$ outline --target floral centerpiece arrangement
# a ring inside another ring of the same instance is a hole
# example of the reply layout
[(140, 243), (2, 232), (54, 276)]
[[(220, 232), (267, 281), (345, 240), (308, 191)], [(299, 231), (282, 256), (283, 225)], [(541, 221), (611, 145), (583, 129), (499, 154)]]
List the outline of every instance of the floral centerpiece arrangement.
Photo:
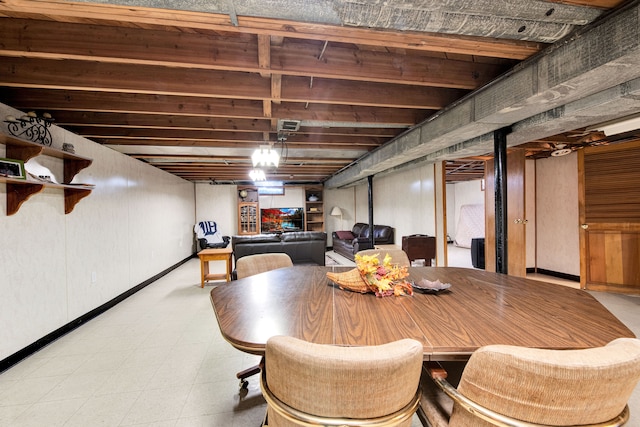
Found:
[(394, 264), (390, 256), (386, 254), (381, 264), (379, 260), (379, 254), (367, 255), (355, 255), (356, 268), (352, 270), (342, 273), (327, 272), (327, 277), (334, 282), (342, 289), (347, 289), (361, 293), (374, 292), (376, 296), (381, 297), (392, 295), (399, 296), (413, 294), (412, 285), (404, 279), (408, 276), (407, 267)]

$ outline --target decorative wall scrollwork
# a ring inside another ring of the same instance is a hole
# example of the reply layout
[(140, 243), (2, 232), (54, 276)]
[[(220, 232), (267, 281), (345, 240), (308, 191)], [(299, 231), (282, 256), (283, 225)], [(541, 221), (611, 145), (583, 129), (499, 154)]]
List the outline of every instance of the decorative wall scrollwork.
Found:
[(44, 113), (42, 117), (38, 117), (34, 112), (30, 112), (20, 118), (16, 118), (12, 116), (7, 116), (5, 121), (8, 125), (8, 130), (11, 135), (34, 142), (47, 146), (52, 146), (52, 137), (49, 129), (53, 121), (50, 114)]

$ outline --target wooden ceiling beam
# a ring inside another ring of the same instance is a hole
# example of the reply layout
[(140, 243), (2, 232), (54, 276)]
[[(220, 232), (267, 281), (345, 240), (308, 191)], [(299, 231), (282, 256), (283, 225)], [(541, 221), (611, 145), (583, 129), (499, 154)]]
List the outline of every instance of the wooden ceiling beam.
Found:
[[(234, 143), (238, 142), (255, 143), (260, 143), (264, 141), (262, 133), (238, 131), (190, 130), (186, 129), (168, 129), (101, 127), (67, 126), (68, 130), (90, 139), (128, 139), (145, 140), (206, 141), (213, 143)], [(370, 146), (377, 146), (386, 142), (389, 138), (354, 135), (348, 135), (302, 134), (298, 133), (287, 138), (287, 144), (308, 144), (313, 143), (336, 144), (348, 144)]]
[(101, 127), (67, 126), (67, 129), (84, 137), (92, 139), (115, 138), (147, 140), (152, 139), (157, 140), (166, 139), (179, 141), (200, 140), (208, 140), (214, 142), (255, 142), (259, 143), (263, 141), (263, 133), (239, 131), (191, 130), (187, 129), (165, 129), (143, 128)]
[(349, 105), (312, 104), (283, 102), (282, 104), (274, 106), (273, 112), (275, 116), (301, 120), (339, 122), (353, 122), (365, 124), (369, 123), (374, 124), (393, 124), (410, 126), (420, 122), (435, 113), (438, 109), (429, 109), (425, 108), (415, 109), (408, 108), (402, 109), (386, 107), (359, 106)]
[[(271, 45), (270, 36), (262, 34), (258, 34), (257, 37), (258, 63), (258, 65), (262, 77), (270, 77), (271, 75), (270, 71), (271, 65)], [(234, 58), (240, 56), (236, 50), (236, 55), (234, 55)]]
[[(55, 115), (57, 111), (65, 111), (173, 115), (262, 119), (262, 102), (251, 100), (237, 100), (201, 97), (121, 93), (112, 93), (89, 91), (69, 91), (35, 88), (22, 89), (5, 87), (0, 92), (0, 101), (19, 109), (46, 111)], [(425, 119), (436, 111), (425, 109), (398, 109), (382, 107), (373, 107), (294, 103), (284, 102), (273, 107), (275, 116), (317, 121), (382, 124), (410, 126)]]
[[(227, 156), (205, 155), (175, 154), (157, 154), (135, 153), (129, 153), (128, 156), (139, 159), (145, 159), (151, 163), (159, 165), (167, 163), (172, 165), (171, 161), (176, 161), (173, 164), (181, 163), (185, 163), (190, 160), (196, 161), (209, 160), (207, 163), (218, 162), (230, 162), (251, 163), (250, 159), (246, 156)], [(287, 157), (287, 163), (294, 163), (307, 165), (318, 164), (346, 165), (352, 161), (351, 159), (335, 158), (325, 157), (319, 158)]]
[(465, 95), (468, 91), (454, 89), (423, 87), (366, 82), (349, 82), (342, 80), (314, 79), (311, 86), (307, 77), (283, 77), (282, 90), (282, 99), (291, 102), (305, 101), (315, 103), (322, 103), (343, 105), (391, 107), (398, 108), (441, 109)]
[(228, 15), (197, 12), (101, 4), (77, 3), (58, 0), (45, 1), (21, 0), (3, 0), (0, 4), (0, 16), (53, 20), (60, 22), (93, 23), (132, 27), (168, 29), (186, 32), (187, 29), (217, 31), (236, 33), (264, 34), (285, 37), (391, 47), (440, 52), (446, 52), (482, 56), (498, 57), (522, 60), (540, 51), (545, 44), (532, 42), (414, 32), (410, 31), (391, 31), (264, 18), (239, 16), (237, 26), (230, 22)]
[[(107, 112), (80, 112), (47, 110), (54, 115), (56, 125), (76, 129), (85, 128), (84, 132), (90, 132), (89, 128), (99, 128), (94, 132), (100, 132), (100, 128), (187, 130), (241, 132), (271, 132), (270, 120), (264, 119), (219, 118), (215, 117), (163, 115), (111, 113)], [(392, 128), (348, 127), (307, 127), (303, 126), (294, 134), (307, 134), (355, 136), (366, 137), (393, 137), (405, 129)]]
[(228, 72), (215, 70), (195, 70), (139, 65), (132, 67), (126, 64), (94, 63), (83, 61), (13, 58), (10, 62), (4, 61), (0, 66), (0, 85), (15, 87), (35, 87), (52, 89), (91, 90), (106, 92), (140, 93), (204, 97), (210, 97), (257, 100), (270, 98), (270, 84), (257, 74)]
[[(249, 172), (252, 168), (247, 166), (238, 168), (219, 166), (221, 167), (202, 167), (204, 166), (188, 167), (184, 168), (179, 166), (174, 167), (165, 165), (153, 165), (171, 173), (226, 173), (234, 173), (240, 176), (244, 177), (248, 176)], [(329, 167), (290, 167), (279, 167), (278, 169), (267, 171), (264, 173), (271, 175), (276, 173), (290, 175), (290, 174), (311, 173), (325, 175), (330, 174), (340, 169), (341, 167), (331, 166)]]
[[(491, 80), (509, 68), (514, 63), (495, 64), (453, 60), (408, 53), (399, 54), (358, 49), (357, 47), (331, 46), (323, 50), (317, 43), (295, 42), (272, 47), (268, 35), (258, 35), (256, 42), (236, 41), (227, 37), (208, 37), (197, 34), (181, 34), (134, 29), (118, 32), (107, 26), (84, 25), (28, 20), (6, 20), (0, 28), (0, 38), (3, 42), (0, 54), (9, 57), (18, 57), (79, 60), (113, 63), (148, 65), (259, 73), (263, 77), (270, 77), (275, 70), (284, 75), (368, 81), (388, 83), (471, 89), (475, 89)], [(273, 88), (278, 86), (276, 80), (272, 84), (272, 99), (279, 99)], [(204, 56), (202, 52), (212, 52)]]
[[(223, 170), (229, 172), (247, 173), (247, 166), (216, 164), (211, 165), (193, 164), (153, 164), (167, 171), (180, 171), (184, 172), (195, 171), (216, 171)], [(303, 170), (308, 172), (323, 173), (335, 170), (337, 166), (319, 166), (315, 165), (311, 166), (307, 166), (287, 165), (285, 164), (274, 170), (270, 170), (268, 172), (291, 173)]]
[(321, 59), (317, 59), (318, 49), (300, 49), (301, 43), (296, 43), (296, 49), (290, 43), (281, 48), (273, 48), (271, 70), (290, 76), (312, 76), (320, 78), (332, 78), (350, 80), (438, 87), (443, 87), (473, 90), (488, 82), (509, 69), (513, 63), (495, 64), (451, 60), (420, 55), (407, 54), (403, 55), (331, 46), (326, 49)]
[[(269, 82), (256, 74), (206, 70), (175, 69), (167, 67), (139, 66), (133, 67), (123, 64), (103, 64), (65, 60), (61, 61), (19, 58), (15, 58), (11, 61), (0, 64), (0, 86), (23, 87), (134, 93), (263, 100), (271, 100), (271, 88)], [(310, 89), (308, 77), (284, 77), (282, 84), (282, 99), (286, 101), (403, 108), (440, 109), (463, 96), (467, 91), (452, 89), (360, 82), (347, 82), (343, 80), (314, 79), (314, 85)]]
[[(125, 145), (169, 147), (198, 147), (221, 148), (233, 148), (256, 149), (256, 141), (238, 140), (230, 140), (222, 141), (218, 140), (178, 138), (164, 139), (119, 138), (112, 137), (106, 138), (86, 137), (104, 145)], [(341, 150), (371, 150), (381, 145), (365, 141), (359, 141), (356, 143), (340, 141), (331, 141), (326, 143), (299, 141), (287, 143), (289, 149)]]
[(18, 88), (4, 87), (0, 93), (0, 100), (18, 109), (31, 109), (51, 112), (62, 111), (112, 113), (174, 115), (182, 115), (204, 117), (224, 117), (258, 119), (262, 119), (262, 102), (255, 100), (239, 100), (204, 97), (106, 92), (100, 92), (89, 90), (70, 91), (41, 88)]
[(270, 132), (270, 121), (266, 119), (223, 118), (217, 117), (169, 115), (139, 114), (84, 111), (64, 111), (48, 110), (54, 118), (56, 124), (65, 127), (107, 127), (130, 128), (199, 130), (234, 131), (241, 129), (246, 132)]

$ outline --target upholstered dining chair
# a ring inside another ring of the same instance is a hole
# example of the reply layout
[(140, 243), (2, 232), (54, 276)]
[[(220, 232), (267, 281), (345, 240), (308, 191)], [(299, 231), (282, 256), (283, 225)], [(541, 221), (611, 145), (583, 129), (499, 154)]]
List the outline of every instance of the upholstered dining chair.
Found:
[[(261, 273), (281, 268), (290, 267), (294, 265), (291, 259), (286, 253), (265, 253), (261, 254), (248, 255), (240, 258), (236, 261), (236, 275), (237, 279), (241, 279)], [(257, 365), (246, 369), (235, 374), (240, 381), (239, 385), (240, 390), (248, 388), (248, 378), (259, 373), (264, 362), (263, 360)]]
[(251, 276), (271, 270), (293, 266), (293, 263), (289, 255), (282, 253), (265, 253), (263, 254), (248, 255), (240, 258), (236, 261), (236, 270), (237, 278), (239, 279)]
[(628, 421), (629, 413), (627, 402), (640, 377), (640, 339), (620, 338), (602, 347), (577, 350), (549, 350), (500, 345), (485, 346), (475, 351), (464, 368), (456, 389), (447, 381), (445, 372), (430, 362), (425, 364), (422, 382), (423, 393), (419, 415), (422, 421), (433, 427), (470, 427), (501, 426), (524, 427), (561, 426), (622, 426)]
[(392, 263), (397, 264), (401, 266), (410, 266), (410, 262), (408, 257), (406, 253), (401, 249), (368, 249), (357, 252), (358, 255), (372, 255), (379, 254), (379, 258), (381, 262), (387, 253), (392, 259)]
[(420, 398), (419, 382), (423, 357), (423, 345), (416, 340), (405, 339), (377, 346), (349, 347), (312, 343), (288, 336), (274, 336), (266, 343), (265, 366), (261, 378), (261, 389), (267, 403), (267, 415), (265, 425), (270, 427), (315, 426), (410, 426)]

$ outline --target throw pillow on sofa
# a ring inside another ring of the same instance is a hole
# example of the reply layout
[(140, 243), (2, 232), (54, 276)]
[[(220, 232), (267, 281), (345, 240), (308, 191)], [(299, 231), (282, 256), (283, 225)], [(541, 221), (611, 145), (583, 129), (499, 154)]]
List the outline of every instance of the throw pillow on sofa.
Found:
[(354, 234), (350, 231), (346, 230), (347, 231), (336, 231), (335, 233), (338, 238), (342, 240), (351, 240), (355, 238)]

